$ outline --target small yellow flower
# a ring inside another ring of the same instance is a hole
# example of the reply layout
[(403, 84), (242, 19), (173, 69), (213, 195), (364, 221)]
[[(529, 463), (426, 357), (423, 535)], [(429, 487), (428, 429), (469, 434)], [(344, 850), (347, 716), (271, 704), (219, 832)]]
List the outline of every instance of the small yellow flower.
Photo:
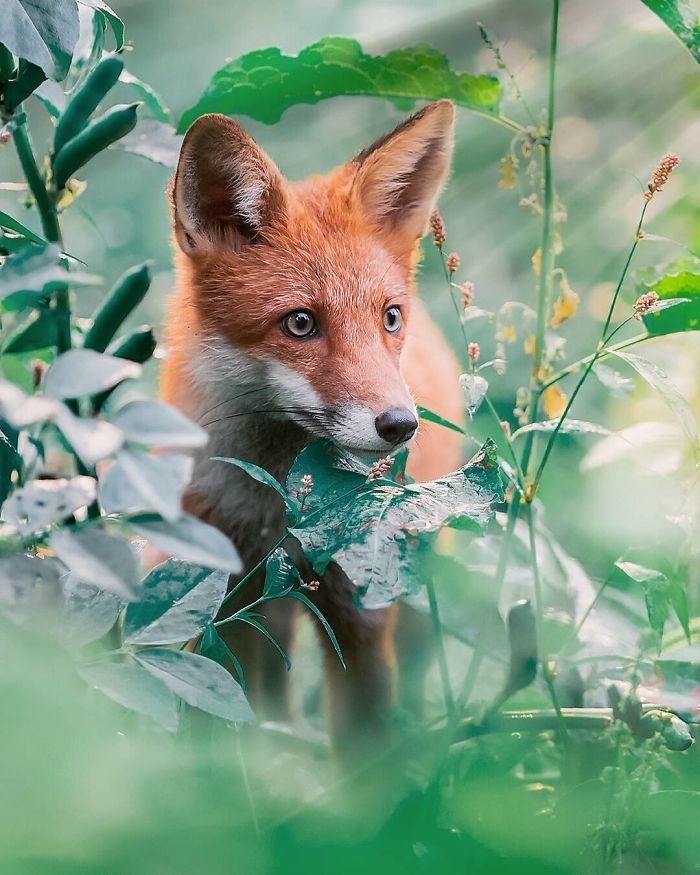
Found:
[(552, 328), (557, 328), (576, 314), (580, 300), (579, 296), (571, 287), (565, 274), (562, 273), (559, 286), (560, 291), (559, 295), (554, 304), (554, 311), (551, 323)]
[(500, 166), (501, 176), (498, 184), (498, 188), (503, 189), (514, 189), (517, 185), (517, 180), (516, 173), (518, 165), (512, 156), (507, 156), (501, 160)]
[(567, 397), (556, 385), (552, 385), (545, 390), (542, 397), (544, 412), (548, 419), (556, 419), (562, 416), (567, 404)]
[(538, 277), (540, 276), (541, 266), (541, 249), (538, 248), (532, 256), (531, 261), (534, 273)]

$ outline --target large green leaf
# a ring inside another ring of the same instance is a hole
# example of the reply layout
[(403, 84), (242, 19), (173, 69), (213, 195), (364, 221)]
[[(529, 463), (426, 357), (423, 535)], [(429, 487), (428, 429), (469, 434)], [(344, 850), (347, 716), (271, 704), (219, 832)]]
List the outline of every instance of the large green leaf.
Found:
[(190, 515), (184, 514), (175, 521), (167, 521), (154, 514), (144, 514), (130, 517), (129, 524), (137, 533), (153, 542), (158, 548), (179, 558), (213, 569), (218, 569), (232, 573), (239, 573), (242, 569), (242, 564), (237, 551), (229, 539), (222, 532)]
[(69, 70), (73, 50), (79, 36), (79, 18), (76, 0), (4, 0), (0, 17), (0, 42), (14, 54), (42, 69), (48, 78), (61, 81)]
[(255, 723), (255, 718), (241, 687), (223, 667), (212, 660), (190, 652), (156, 648), (139, 651), (136, 657), (143, 667), (162, 682), (173, 692), (192, 706), (232, 722), (241, 723)]
[(109, 23), (113, 33), (115, 41), (115, 47), (116, 51), (120, 51), (124, 45), (124, 36), (125, 28), (122, 20), (104, 0), (78, 0), (83, 5), (89, 7), (102, 14)]
[(26, 248), (19, 252), (8, 257), (0, 270), (0, 299), (5, 310), (17, 310), (34, 304), (53, 291), (58, 286), (67, 283), (74, 285), (93, 285), (100, 282), (99, 277), (76, 271), (68, 273), (62, 268), (62, 255), (58, 246), (52, 245), (39, 245)]
[(77, 529), (56, 529), (50, 537), (50, 546), (56, 555), (75, 576), (78, 580), (115, 594), (127, 601), (134, 600), (139, 579), (137, 559), (128, 542), (125, 538), (113, 535), (93, 525)]
[(183, 642), (200, 633), (216, 615), (226, 592), (229, 575), (221, 571), (212, 572), (192, 564), (171, 558), (152, 569), (143, 582), (141, 600), (128, 606), (124, 623), (124, 639), (126, 643), (142, 645), (165, 644)]
[(700, 62), (700, 16), (693, 0), (641, 0), (649, 8), (666, 24), (687, 47), (696, 61)]
[(331, 559), (335, 560), (356, 585), (358, 599), (364, 607), (383, 607), (399, 597), (418, 590), (421, 582), (420, 565), (425, 546), (440, 529), (447, 526), (479, 532), (492, 515), (493, 504), (503, 499), (494, 444), (490, 440), (464, 468), (435, 481), (405, 486), (384, 481), (367, 482), (367, 469), (362, 473), (362, 463), (347, 457), (322, 443), (314, 451), (316, 458), (307, 450), (297, 459), (290, 474), (290, 491), (301, 471), (311, 474), (314, 482), (308, 511), (293, 531), (316, 570), (322, 574)]
[(344, 37), (327, 37), (301, 50), (297, 56), (284, 55), (277, 47), (249, 53), (229, 62), (215, 74), (198, 103), (183, 114), (178, 128), (182, 133), (198, 116), (211, 112), (247, 115), (269, 124), (276, 123), (287, 108), (300, 103), (314, 104), (324, 99), (342, 95), (363, 95), (381, 97), (409, 108), (416, 100), (452, 99), (457, 104), (491, 115), (497, 115), (502, 85), (495, 77), (453, 72), (444, 54), (426, 45), (391, 51), (385, 55), (372, 56), (364, 52), (357, 41)]
[(178, 720), (177, 701), (167, 685), (141, 666), (133, 664), (108, 662), (89, 665), (81, 669), (80, 673), (86, 682), (120, 705), (149, 717), (171, 732), (177, 730)]
[(662, 302), (680, 298), (688, 299), (687, 303), (683, 303), (645, 315), (642, 319), (650, 335), (663, 335), (688, 331), (700, 330), (700, 273), (695, 272), (683, 271), (666, 275), (658, 281), (644, 286), (640, 289), (640, 293), (655, 291)]

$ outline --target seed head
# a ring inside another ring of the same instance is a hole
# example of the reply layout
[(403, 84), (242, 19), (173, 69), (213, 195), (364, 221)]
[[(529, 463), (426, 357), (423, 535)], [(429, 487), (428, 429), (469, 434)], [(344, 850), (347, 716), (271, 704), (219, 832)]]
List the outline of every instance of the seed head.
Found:
[(453, 252), (448, 255), (447, 260), (447, 268), (450, 274), (455, 273), (459, 269), (460, 263), (460, 256), (455, 252)]
[(651, 179), (647, 186), (647, 190), (644, 194), (644, 200), (648, 202), (651, 200), (655, 192), (662, 190), (662, 186), (665, 185), (674, 169), (680, 162), (679, 157), (674, 154), (667, 154), (659, 163), (653, 172)]
[(303, 584), (304, 588), (312, 592), (316, 592), (320, 586), (320, 582), (317, 580), (312, 580)]
[(511, 438), (511, 428), (510, 423), (506, 420), (500, 422), (501, 427), (506, 437)]
[(478, 343), (474, 342), (470, 342), (467, 349), (469, 358), (475, 363), (478, 361), (480, 354), (480, 348)]
[(430, 216), (430, 227), (435, 246), (442, 247), (446, 240), (446, 234), (444, 221), (437, 209), (433, 209)]
[(462, 304), (463, 308), (470, 306), (473, 300), (475, 287), (473, 282), (466, 281), (460, 285)]
[(658, 294), (652, 291), (641, 295), (634, 304), (634, 318), (640, 321), (652, 306), (658, 302), (659, 298)]
[(371, 466), (367, 479), (371, 482), (380, 478), (391, 469), (393, 462), (392, 458), (389, 456), (380, 459)]
[(312, 475), (308, 474), (304, 474), (301, 479), (301, 490), (300, 490), (303, 495), (307, 495), (311, 493), (313, 489), (314, 483)]

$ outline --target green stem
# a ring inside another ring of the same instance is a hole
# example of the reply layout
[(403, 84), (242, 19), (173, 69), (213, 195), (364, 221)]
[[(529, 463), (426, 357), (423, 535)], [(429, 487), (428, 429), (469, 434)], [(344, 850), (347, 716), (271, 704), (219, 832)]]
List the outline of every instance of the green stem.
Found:
[(548, 688), (550, 695), (559, 723), (559, 728), (562, 741), (567, 738), (567, 730), (562, 714), (552, 676), (544, 643), (544, 601), (537, 552), (533, 505), (528, 502), (527, 507), (527, 517), (530, 547), (530, 554), (533, 578), (536, 611), (535, 613), (538, 650), (543, 677)]
[(597, 355), (599, 361), (604, 358), (606, 358), (614, 352), (625, 349), (652, 338), (654, 335), (646, 334), (640, 334), (609, 347), (599, 352), (597, 351), (587, 356), (581, 358), (572, 363), (558, 372), (546, 382), (542, 386), (543, 390), (555, 384), (565, 377), (581, 368)]
[(255, 574), (261, 569), (276, 550), (280, 548), (288, 536), (287, 531), (265, 555), (226, 595), (222, 602), (222, 606), (229, 602)]
[(456, 711), (454, 698), (450, 682), (444, 640), (436, 595), (432, 579), (428, 576), (426, 583), (434, 641), (441, 678), (446, 709), (449, 725), (454, 726), (456, 722)]

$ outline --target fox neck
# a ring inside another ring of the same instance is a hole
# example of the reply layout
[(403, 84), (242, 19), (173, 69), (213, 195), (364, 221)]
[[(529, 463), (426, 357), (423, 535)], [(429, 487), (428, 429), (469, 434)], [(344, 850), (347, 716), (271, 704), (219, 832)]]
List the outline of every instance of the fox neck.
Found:
[(284, 509), (280, 498), (274, 490), (254, 480), (238, 467), (211, 460), (215, 456), (230, 457), (254, 463), (272, 474), (283, 485), (291, 465), (297, 455), (313, 438), (303, 425), (276, 411), (284, 404), (265, 386), (266, 365), (238, 352), (222, 338), (208, 341), (193, 359), (192, 375), (197, 386), (198, 408), (196, 418), (209, 434), (209, 443), (196, 453), (194, 470), (188, 502), (190, 509), (232, 537), (247, 564), (255, 562), (282, 535), (284, 528)]

